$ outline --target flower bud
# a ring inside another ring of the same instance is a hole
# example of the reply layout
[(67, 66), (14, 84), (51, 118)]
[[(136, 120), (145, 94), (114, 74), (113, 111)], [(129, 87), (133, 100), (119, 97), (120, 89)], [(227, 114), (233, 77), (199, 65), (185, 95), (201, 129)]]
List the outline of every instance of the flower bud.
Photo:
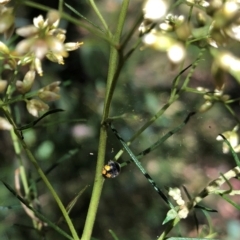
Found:
[(59, 86), (61, 82), (59, 81), (54, 81), (56, 82), (52, 82), (52, 83), (48, 85), (43, 88), (42, 89), (42, 90), (46, 90), (51, 91), (57, 93), (58, 93), (60, 89)]
[(36, 28), (44, 28), (47, 24), (44, 20), (43, 16), (42, 15), (38, 15), (40, 16), (34, 18), (33, 21), (33, 23)]
[(38, 28), (36, 28), (36, 27), (32, 25), (30, 25), (23, 27), (19, 28), (16, 30), (16, 34), (18, 34), (20, 36), (25, 37), (29, 37), (34, 35), (38, 32)]
[(42, 101), (37, 99), (32, 99), (28, 101), (27, 102), (27, 109), (30, 114), (36, 117), (40, 116), (39, 115), (39, 112), (43, 111), (47, 111), (49, 108), (49, 106)]
[(55, 93), (56, 92), (46, 91), (42, 91), (38, 93), (38, 96), (41, 100), (49, 102), (52, 101), (58, 100), (60, 97), (60, 95)]
[(34, 41), (34, 39), (33, 38), (30, 38), (23, 40), (19, 42), (16, 46), (15, 50), (18, 55), (23, 55), (29, 52), (32, 45)]
[(32, 87), (35, 77), (35, 71), (31, 70), (32, 71), (28, 71), (25, 76), (23, 80), (24, 81), (19, 81), (19, 79), (16, 83), (17, 90), (21, 93), (24, 94), (30, 91)]
[(48, 24), (50, 25), (54, 25), (54, 27), (57, 27), (58, 25), (60, 20), (60, 16), (59, 11), (55, 10), (50, 10), (47, 14)]
[(66, 33), (59, 33), (61, 32), (57, 33), (54, 32), (54, 36), (63, 43), (65, 41), (66, 37), (66, 34), (65, 36)]
[(14, 16), (12, 12), (13, 12), (13, 8), (6, 8), (6, 10), (1, 12), (0, 17), (0, 33), (5, 33), (14, 23)]
[(5, 119), (1, 117), (0, 118), (0, 129), (3, 130), (8, 130), (12, 129), (12, 125)]
[(206, 25), (207, 21), (207, 17), (204, 13), (200, 12), (198, 12), (196, 18), (198, 27), (202, 27)]
[(178, 213), (178, 215), (180, 219), (184, 219), (188, 216), (189, 212), (189, 211), (187, 207), (183, 207), (183, 209), (181, 209)]
[(51, 52), (48, 52), (46, 55), (46, 56), (49, 60), (53, 62), (57, 62), (59, 64), (64, 65), (64, 60), (62, 55)]
[(72, 51), (78, 49), (82, 44), (83, 46), (83, 42), (68, 42), (70, 43), (66, 43), (65, 42), (64, 47), (66, 51)]
[(208, 111), (213, 105), (212, 101), (207, 101), (199, 108), (198, 112), (202, 112), (200, 113)]
[(0, 80), (0, 93), (3, 93), (6, 88), (8, 83), (7, 80)]
[(9, 50), (7, 46), (2, 42), (0, 40), (0, 53), (5, 54), (9, 55), (7, 54), (9, 54)]
[(42, 66), (41, 61), (39, 58), (35, 58), (34, 65), (35, 63), (35, 68), (39, 75), (42, 76), (43, 74)]
[[(239, 129), (237, 128), (231, 131), (227, 131), (221, 134), (228, 140), (228, 141), (231, 145), (235, 152), (238, 152), (239, 149), (240, 151), (239, 147), (238, 142), (239, 144), (239, 138), (237, 133), (235, 132)], [(224, 142), (223, 145), (223, 153), (228, 153), (229, 151), (230, 150), (228, 145)], [(223, 139), (219, 134), (216, 139), (218, 141), (223, 141)]]
[(30, 63), (31, 62), (32, 62), (33, 57), (31, 56), (27, 56), (22, 58), (17, 62), (18, 65), (22, 65), (23, 66)]

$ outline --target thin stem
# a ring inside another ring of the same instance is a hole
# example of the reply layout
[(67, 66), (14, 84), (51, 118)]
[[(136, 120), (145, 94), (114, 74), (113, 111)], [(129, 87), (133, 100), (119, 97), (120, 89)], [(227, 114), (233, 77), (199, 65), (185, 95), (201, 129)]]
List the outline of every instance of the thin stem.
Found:
[(184, 81), (183, 86), (182, 84), (181, 90), (187, 87), (188, 84), (193, 73), (199, 62), (200, 61), (203, 54), (205, 50), (205, 48), (202, 48), (199, 52), (197, 58), (193, 64), (191, 69), (186, 78)]
[[(165, 112), (171, 104), (179, 98), (179, 94), (177, 94), (176, 87), (176, 86), (172, 89), (170, 97), (168, 101), (161, 109), (138, 130), (126, 144), (127, 144), (128, 147), (143, 131), (147, 128)], [(173, 82), (177, 85), (177, 83), (176, 83), (180, 77), (182, 73), (188, 69), (188, 68), (192, 66), (193, 65), (189, 65), (189, 66), (182, 70), (180, 72), (175, 78)], [(125, 149), (121, 149), (115, 156), (115, 160), (119, 159), (122, 154), (123, 154), (124, 150)]]
[(29, 190), (28, 183), (25, 170), (21, 156), (21, 151), (18, 139), (15, 133), (14, 134), (14, 129), (11, 129), (10, 132), (14, 148), (16, 155), (18, 158), (20, 166), (20, 174), (23, 185), (24, 191), (27, 196)]
[(131, 158), (132, 160), (143, 174), (149, 182), (153, 187), (154, 189), (167, 204), (170, 208), (174, 209), (174, 207), (169, 200), (162, 190), (158, 187), (156, 183), (147, 172), (144, 168), (141, 163), (128, 146), (119, 134), (112, 124), (110, 126), (112, 130), (115, 135), (119, 140)]
[[(118, 62), (119, 64), (119, 54), (117, 50), (113, 47), (111, 47), (110, 52), (109, 66), (108, 73), (107, 83), (106, 92), (106, 97), (104, 109), (103, 114), (103, 119), (102, 117), (103, 122), (102, 123), (107, 119), (109, 114), (111, 102), (113, 94), (115, 88), (114, 79), (118, 74), (115, 73), (119, 72)], [(114, 88), (113, 86), (114, 84)]]
[(188, 87), (184, 87), (186, 88), (182, 88), (182, 91), (193, 93), (200, 94), (200, 95), (204, 95), (207, 93), (204, 91), (200, 91), (194, 88)]
[(99, 19), (103, 25), (108, 35), (111, 37), (112, 35), (111, 31), (110, 31), (108, 26), (106, 22), (101, 13), (96, 5), (94, 0), (89, 0), (90, 3), (92, 7)]
[(2, 182), (9, 191), (18, 199), (19, 199), (23, 206), (27, 209), (32, 211), (35, 215), (36, 216), (45, 223), (46, 223), (56, 231), (60, 233), (62, 235), (68, 239), (73, 240), (75, 240), (74, 239), (59, 227), (58, 228), (57, 224), (52, 222), (42, 214), (31, 206), (26, 200), (16, 193), (17, 192), (13, 189), (6, 183), (2, 181)]
[[(169, 138), (173, 135), (179, 131), (187, 124), (190, 119), (195, 113), (196, 112), (191, 112), (183, 122), (178, 126), (171, 130), (162, 137), (151, 146), (147, 148), (137, 155), (136, 158), (139, 160), (146, 155), (154, 150)], [(123, 167), (132, 162), (132, 160), (129, 160), (122, 163), (121, 162), (121, 167)], [(113, 159), (116, 160), (118, 159)]]
[(115, 43), (119, 44), (120, 43), (120, 39), (122, 34), (123, 28), (125, 21), (128, 7), (130, 0), (124, 0), (122, 4), (119, 16), (118, 23), (115, 35), (114, 37)]
[(25, 142), (24, 142), (20, 133), (17, 129), (17, 127), (11, 116), (11, 115), (6, 107), (4, 107), (2, 108), (5, 116), (12, 125), (14, 129), (15, 134), (17, 135), (18, 139), (25, 151), (29, 159), (32, 163), (36, 169), (42, 179), (46, 185), (53, 196), (61, 211), (72, 234), (74, 240), (79, 240), (77, 233), (67, 212), (65, 208), (57, 194), (52, 186), (48, 180), (46, 176), (38, 164), (35, 158), (31, 152), (28, 148)]
[(122, 47), (123, 50), (127, 44), (136, 30), (139, 26), (140, 24), (143, 20), (143, 14), (141, 13), (136, 20), (133, 26), (129, 32), (127, 34), (124, 40), (121, 45)]
[(104, 178), (102, 176), (102, 171), (104, 163), (105, 158), (106, 144), (107, 134), (105, 126), (102, 125), (101, 129), (100, 130), (100, 137), (99, 141), (98, 154), (96, 170), (93, 189), (90, 202), (88, 211), (82, 235), (81, 240), (89, 240), (91, 237), (92, 231), (94, 224), (100, 199), (101, 194), (104, 182)]
[(18, 72), (17, 66), (11, 77), (9, 83), (7, 87), (6, 93), (4, 95), (4, 101), (9, 98), (10, 98), (10, 96), (12, 93), (13, 86), (16, 80), (16, 76)]
[[(170, 100), (177, 94), (179, 81), (180, 81), (181, 74), (178, 74), (173, 81), (171, 89)], [(181, 69), (180, 73), (182, 73), (183, 69), (184, 62), (183, 60), (180, 66), (180, 70)]]
[(176, 217), (178, 218), (176, 218), (172, 221), (170, 221), (167, 225), (166, 229), (164, 231), (157, 240), (162, 240), (166, 239), (167, 234), (171, 231), (174, 227), (175, 226), (179, 223), (180, 219), (181, 218)]
[(63, 10), (63, 0), (59, 0), (58, 9), (58, 11), (60, 12), (60, 16), (62, 14)]
[[(111, 47), (110, 54), (109, 69), (108, 73), (106, 98), (103, 116), (104, 121), (108, 118), (108, 114), (110, 109), (110, 106), (113, 95), (120, 71), (123, 65), (123, 64), (119, 65), (120, 55), (120, 53), (119, 55), (121, 49), (119, 49), (119, 51), (115, 48)], [(118, 23), (116, 32), (113, 38), (116, 46), (120, 46), (120, 41), (123, 28), (126, 16), (127, 10), (129, 4), (129, 0), (124, 0), (120, 11)]]
[[(98, 152), (96, 171), (94, 182), (93, 190), (86, 219), (85, 224), (82, 235), (81, 240), (89, 240), (91, 237), (92, 231), (94, 224), (96, 216), (99, 203), (104, 181), (104, 179), (102, 176), (102, 170), (104, 165), (106, 146), (107, 134), (106, 127), (103, 123), (105, 122), (109, 115), (110, 107), (114, 89), (112, 87), (113, 81), (119, 66), (119, 53), (116, 48), (111, 45), (110, 54), (109, 65), (107, 81), (106, 92), (106, 96), (105, 100), (101, 126), (100, 133)], [(129, 0), (125, 0), (122, 2), (116, 33), (112, 39), (114, 42), (115, 46), (119, 45), (123, 27), (125, 20), (127, 11), (127, 7), (129, 3)]]
[[(140, 134), (162, 115), (171, 105), (174, 101), (178, 99), (179, 96), (177, 95), (176, 94), (174, 98), (170, 100), (150, 119), (136, 132), (126, 144), (127, 144), (128, 147)], [(116, 154), (115, 159), (119, 159), (122, 154), (123, 154), (124, 150), (125, 149), (122, 149)]]
[(191, 6), (189, 11), (188, 22), (189, 23), (190, 23), (193, 9), (193, 6)]
[(228, 110), (235, 119), (238, 124), (240, 123), (240, 121), (237, 115), (236, 114), (229, 105), (224, 103), (225, 108)]
[(5, 101), (4, 102), (0, 102), (0, 108), (4, 107), (17, 102), (24, 101), (27, 99), (31, 98), (37, 95), (38, 91), (33, 91), (24, 95), (19, 95), (15, 97), (11, 97), (11, 99), (5, 99)]
[(77, 11), (75, 10), (77, 9), (75, 9), (66, 3), (65, 2), (65, 6), (68, 8), (74, 13), (78, 16), (82, 18), (90, 24), (99, 30), (104, 33), (104, 30), (103, 30), (98, 26), (92, 22), (87, 18)]

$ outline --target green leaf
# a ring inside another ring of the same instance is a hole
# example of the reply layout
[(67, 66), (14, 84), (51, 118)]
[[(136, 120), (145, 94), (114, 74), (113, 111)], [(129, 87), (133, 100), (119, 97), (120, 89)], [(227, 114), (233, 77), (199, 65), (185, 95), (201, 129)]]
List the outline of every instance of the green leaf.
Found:
[(55, 109), (51, 110), (47, 112), (37, 119), (28, 124), (25, 125), (18, 128), (16, 129), (21, 131), (23, 130), (27, 130), (25, 129), (32, 128), (34, 126), (41, 120), (47, 116), (51, 114), (64, 111), (63, 109)]
[(114, 240), (119, 240), (119, 239), (113, 231), (114, 230), (109, 229), (109, 231), (112, 236)]
[(164, 225), (166, 223), (170, 221), (176, 219), (174, 218), (178, 217), (177, 211), (174, 209), (170, 209), (167, 214), (167, 215), (162, 224)]
[(195, 208), (207, 211), (208, 212), (219, 212), (217, 210), (206, 207), (205, 207), (201, 205), (197, 205), (193, 208)]

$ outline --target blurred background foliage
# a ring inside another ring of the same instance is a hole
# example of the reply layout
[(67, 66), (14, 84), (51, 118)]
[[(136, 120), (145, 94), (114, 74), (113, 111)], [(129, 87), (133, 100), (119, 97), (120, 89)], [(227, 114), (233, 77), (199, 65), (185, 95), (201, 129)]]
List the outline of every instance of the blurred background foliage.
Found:
[[(48, 116), (33, 128), (23, 131), (24, 139), (36, 157), (44, 171), (54, 164), (58, 165), (47, 175), (66, 206), (84, 187), (88, 186), (78, 200), (70, 215), (79, 234), (82, 232), (89, 204), (94, 178), (99, 137), (99, 130), (104, 101), (109, 52), (109, 47), (106, 41), (63, 19), (60, 26), (67, 28), (67, 41), (83, 41), (84, 45), (79, 50), (71, 52), (64, 65), (57, 65), (46, 60), (43, 67), (44, 77), (37, 77), (38, 88), (55, 81), (61, 81), (61, 99), (52, 104), (50, 108), (60, 108), (65, 110)], [(142, 159), (143, 165), (160, 187), (179, 187), (183, 184), (192, 195), (197, 194), (211, 181), (235, 166), (232, 155), (222, 153), (222, 143), (216, 141), (217, 134), (230, 130), (236, 125), (236, 121), (221, 103), (217, 103), (209, 111), (193, 116), (187, 124), (179, 133), (175, 134), (157, 149)], [(119, 178), (106, 180), (101, 198), (93, 233), (94, 239), (114, 239), (109, 232), (111, 228), (121, 240), (154, 239), (163, 231), (162, 223), (167, 211), (165, 205), (133, 163), (123, 168)], [(119, 78), (111, 107), (111, 116), (124, 116), (113, 123), (125, 140), (129, 139), (134, 133), (167, 102), (173, 80), (179, 72), (179, 66), (171, 63), (165, 53), (141, 45), (134, 53), (124, 66)], [(17, 199), (2, 185), (0, 191), (1, 213), (0, 238), (4, 240), (17, 239), (64, 239), (59, 234), (50, 229), (46, 232), (46, 238), (40, 237)], [(131, 146), (134, 153), (138, 153), (149, 146), (166, 133), (183, 122), (189, 112), (197, 111), (205, 101), (202, 95), (184, 92), (157, 121), (144, 131)], [(204, 199), (204, 206), (216, 209), (218, 213), (210, 213), (211, 223), (219, 239), (235, 240), (240, 236), (239, 212), (220, 197), (211, 196)], [(14, 171), (18, 166), (11, 139), (8, 131), (1, 131), (0, 157), (0, 175), (2, 180), (14, 186)], [(190, 87), (195, 88), (200, 86), (214, 91), (216, 85), (211, 71), (212, 55), (206, 50), (191, 78)], [(42, 181), (35, 182), (38, 209), (56, 223), (62, 215)], [(116, 27), (116, 19), (120, 1), (103, 0), (96, 3), (112, 29)], [(32, 19), (42, 13), (44, 17), (47, 13), (21, 4), (16, 13), (16, 27), (32, 24)], [(176, 229), (173, 235), (196, 237), (197, 233), (193, 213), (190, 217), (180, 223), (180, 227)], [(142, 13), (142, 0), (130, 1), (124, 32), (128, 32), (136, 17)], [(11, 106), (19, 127), (34, 120), (26, 110), (24, 103), (16, 103)], [(68, 0), (68, 4), (93, 22), (97, 22), (96, 16), (86, 1)], [(121, 149), (121, 144), (109, 129), (106, 156), (106, 163)], [(225, 74), (225, 93), (234, 98), (239, 97), (239, 83), (229, 74)], [(184, 66), (193, 63), (199, 50), (197, 46), (189, 46)], [(206, 218), (201, 211), (196, 210), (200, 230), (207, 233), (209, 229)], [(29, 181), (34, 181), (39, 177), (31, 163), (24, 159)], [(42, 0), (37, 2), (56, 9), (59, 2)], [(239, 43), (228, 44), (229, 49), (234, 49), (234, 54), (239, 55)], [(239, 100), (230, 106), (239, 118)], [(188, 5), (178, 9), (179, 13), (187, 12)], [(235, 178), (232, 183), (236, 189), (240, 187), (239, 183)], [(120, 162), (130, 159), (126, 153), (121, 157)], [(137, 31), (131, 41), (134, 42), (139, 36)], [(182, 80), (187, 76), (188, 70), (181, 76)], [(239, 204), (239, 197), (232, 197)], [(74, 155), (63, 159), (69, 153)], [(60, 227), (65, 228), (65, 224), (61, 223)]]

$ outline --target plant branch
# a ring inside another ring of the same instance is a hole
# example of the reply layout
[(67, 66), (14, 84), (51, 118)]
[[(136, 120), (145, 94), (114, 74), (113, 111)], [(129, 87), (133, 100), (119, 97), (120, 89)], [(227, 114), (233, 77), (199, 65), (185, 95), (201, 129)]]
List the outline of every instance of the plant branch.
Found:
[(108, 36), (112, 37), (112, 35), (111, 31), (110, 31), (108, 26), (106, 22), (101, 13), (96, 5), (94, 0), (89, 0), (90, 4), (95, 12), (99, 19), (103, 25), (108, 35)]
[[(101, 124), (100, 133), (98, 152), (97, 162), (93, 190), (86, 219), (85, 224), (82, 235), (81, 240), (89, 240), (91, 237), (92, 231), (94, 224), (96, 216), (99, 203), (104, 181), (104, 179), (102, 176), (102, 169), (104, 165), (106, 147), (107, 133), (106, 125), (104, 124), (109, 115), (110, 107), (113, 94), (114, 88), (112, 88), (114, 77), (116, 73), (119, 66), (119, 51), (115, 47), (111, 46), (108, 73), (106, 91), (106, 95), (103, 113)], [(119, 45), (123, 27), (125, 21), (129, 0), (123, 0), (120, 11), (116, 33), (113, 37), (114, 45), (117, 46)]]
[(55, 200), (58, 205), (69, 228), (72, 234), (74, 240), (79, 240), (77, 233), (67, 212), (62, 202), (44, 173), (38, 164), (35, 158), (27, 146), (22, 137), (20, 133), (17, 129), (17, 127), (10, 114), (6, 107), (4, 107), (2, 108), (5, 116), (12, 125), (14, 129), (15, 134), (17, 135), (18, 139), (25, 151), (29, 159), (32, 163), (36, 169), (42, 179), (48, 188)]

